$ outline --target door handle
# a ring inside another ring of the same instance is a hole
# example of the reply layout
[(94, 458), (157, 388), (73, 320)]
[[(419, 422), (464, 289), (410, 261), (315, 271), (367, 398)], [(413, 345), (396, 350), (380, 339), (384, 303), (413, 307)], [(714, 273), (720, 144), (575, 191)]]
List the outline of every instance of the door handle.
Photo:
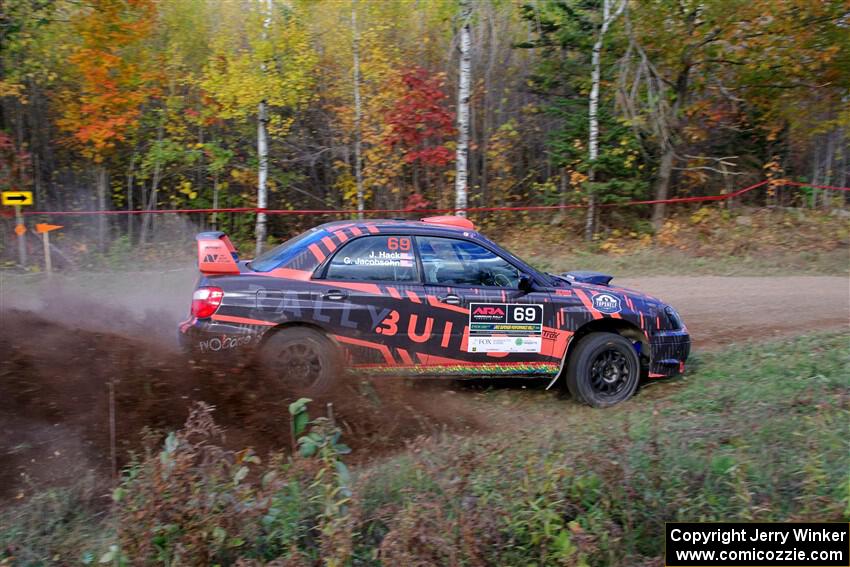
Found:
[(461, 305), (461, 298), (454, 294), (449, 294), (438, 297), (438, 300), (444, 303), (454, 305)]
[(342, 300), (346, 298), (348, 294), (344, 291), (334, 289), (330, 290), (323, 294), (322, 298), (328, 300), (337, 301)]

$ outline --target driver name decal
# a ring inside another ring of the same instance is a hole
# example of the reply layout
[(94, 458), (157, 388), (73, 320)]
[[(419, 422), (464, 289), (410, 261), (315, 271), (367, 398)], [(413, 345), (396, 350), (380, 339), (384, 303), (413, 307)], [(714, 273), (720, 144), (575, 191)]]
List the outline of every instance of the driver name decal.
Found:
[(478, 353), (540, 353), (542, 345), (543, 317), (543, 305), (536, 304), (471, 303), (469, 311), (469, 337), (467, 345), (467, 352)]
[(593, 307), (602, 313), (611, 314), (617, 313), (621, 311), (621, 302), (619, 298), (611, 294), (606, 293), (602, 293), (593, 297)]

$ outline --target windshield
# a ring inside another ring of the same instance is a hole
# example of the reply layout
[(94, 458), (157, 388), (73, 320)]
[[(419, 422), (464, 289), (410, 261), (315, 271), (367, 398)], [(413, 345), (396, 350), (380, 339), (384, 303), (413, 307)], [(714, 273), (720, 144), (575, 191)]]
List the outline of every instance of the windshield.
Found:
[(271, 249), (265, 252), (247, 264), (250, 269), (261, 272), (267, 272), (279, 266), (289, 255), (289, 254), (298, 249), (295, 245), (312, 235), (318, 229), (314, 228), (294, 237)]

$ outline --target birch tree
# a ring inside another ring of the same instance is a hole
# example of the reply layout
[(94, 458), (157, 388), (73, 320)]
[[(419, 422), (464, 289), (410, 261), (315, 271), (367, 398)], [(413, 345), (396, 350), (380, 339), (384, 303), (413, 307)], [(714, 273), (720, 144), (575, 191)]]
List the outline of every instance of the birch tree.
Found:
[(594, 221), (596, 213), (596, 196), (592, 185), (595, 180), (596, 161), (599, 155), (599, 126), (598, 115), (601, 74), (601, 55), (604, 39), (609, 27), (624, 10), (626, 6), (626, 0), (618, 0), (612, 13), (612, 0), (603, 0), (603, 8), (602, 19), (596, 39), (592, 49), (592, 70), (591, 89), (589, 97), (589, 140), (588, 144), (589, 156), (589, 167), (587, 184), (588, 190), (588, 205), (585, 226), (585, 240), (592, 240), (594, 232)]
[[(268, 114), (267, 101), (265, 97), (258, 103), (257, 139), (258, 171), (257, 208), (266, 209), (268, 205), (268, 190), (267, 186), (268, 174)], [(262, 252), (267, 235), (267, 215), (262, 210), (257, 213), (255, 233), (256, 239), (255, 256), (259, 256)], [(264, 42), (268, 41), (273, 5), (273, 0), (259, 0), (264, 3), (265, 16), (263, 20), (263, 32), (262, 37)], [(269, 71), (266, 60), (261, 61), (261, 71), (264, 75)]]
[[(244, 5), (236, 2), (222, 4), (219, 28), (213, 30), (212, 54), (206, 68), (201, 86), (218, 105), (218, 117), (228, 119), (235, 119), (237, 125), (248, 123), (256, 116), (257, 122), (257, 208), (268, 208), (268, 182), (271, 165), (269, 155), (271, 140), (287, 135), (293, 122), (292, 113), (310, 98), (316, 57), (310, 46), (308, 35), (298, 18), (299, 14), (286, 7), (275, 5), (272, 0), (256, 0)], [(267, 215), (258, 212), (255, 229), (256, 253), (261, 253), (267, 235)]]
[(460, 53), (457, 116), (458, 137), (456, 153), (455, 204), (455, 208), (458, 215), (465, 216), (468, 199), (467, 179), (468, 175), (469, 135), (469, 109), (471, 74), (471, 34), (470, 30), (471, 8), (471, 0), (461, 0)]

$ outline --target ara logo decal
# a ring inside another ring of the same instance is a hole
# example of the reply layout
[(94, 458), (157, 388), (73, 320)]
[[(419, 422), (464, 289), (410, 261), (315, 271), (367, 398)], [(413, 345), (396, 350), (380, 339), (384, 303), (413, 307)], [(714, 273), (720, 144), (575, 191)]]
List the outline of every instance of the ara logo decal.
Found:
[(594, 308), (603, 313), (609, 314), (618, 313), (621, 309), (621, 302), (619, 298), (611, 294), (606, 293), (602, 293), (593, 297), (592, 301)]
[(505, 314), (503, 309), (499, 307), (483, 306), (476, 308), (473, 313), (476, 315), (497, 316), (501, 317)]

